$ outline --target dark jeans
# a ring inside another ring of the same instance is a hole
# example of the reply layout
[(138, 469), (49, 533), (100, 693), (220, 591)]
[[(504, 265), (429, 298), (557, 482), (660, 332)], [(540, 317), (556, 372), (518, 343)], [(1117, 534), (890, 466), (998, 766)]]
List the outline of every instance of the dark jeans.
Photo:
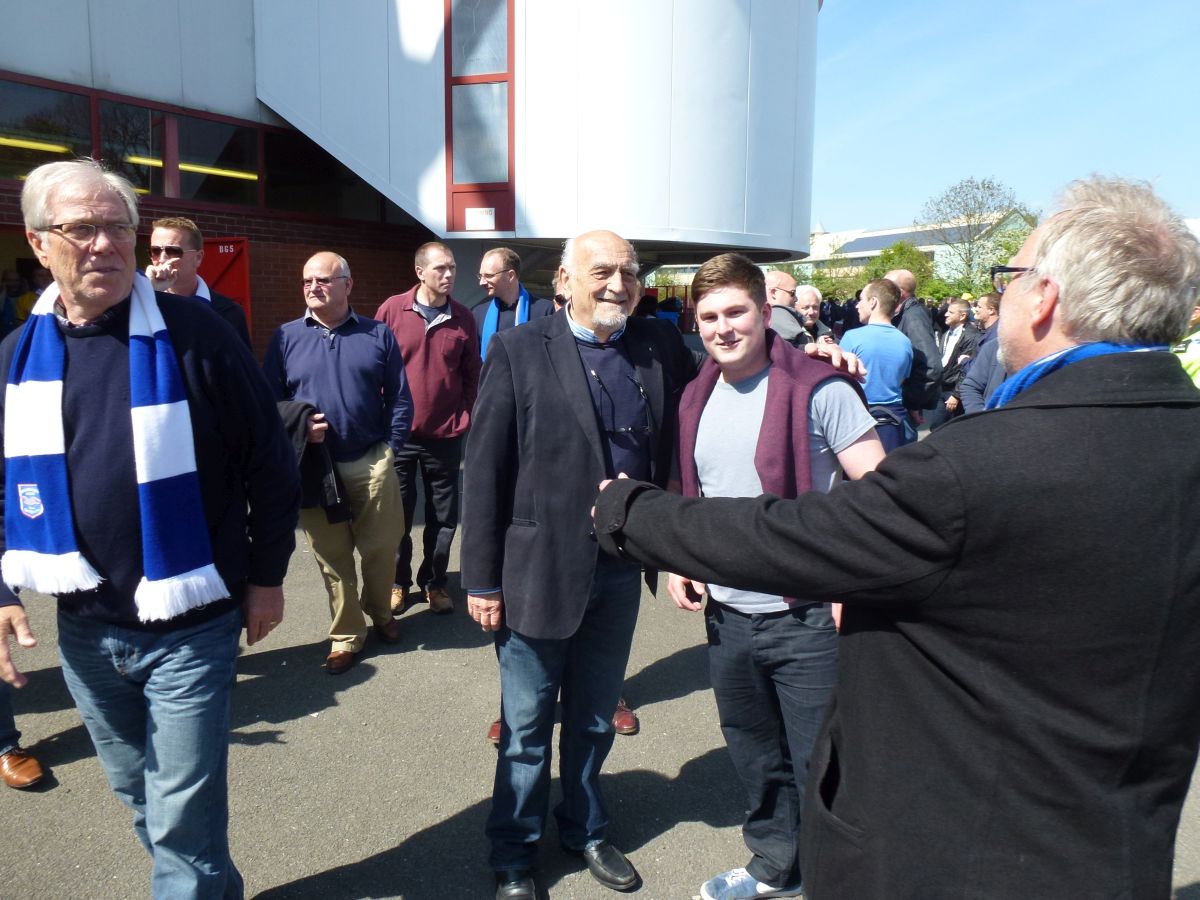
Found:
[(19, 746), (20, 734), (16, 726), (11, 699), (11, 693), (12, 689), (6, 682), (0, 681), (0, 755)]
[(462, 455), (462, 437), (441, 439), (429, 438), (411, 439), (395, 457), (395, 468), (400, 481), (406, 528), (396, 554), (395, 585), (409, 587), (413, 580), (411, 567), (413, 548), (411, 532), (416, 503), (418, 468), (423, 481), (424, 497), (423, 559), (416, 575), (417, 587), (445, 588), (451, 548), (459, 518), (459, 472)]
[(799, 835), (809, 759), (836, 680), (837, 636), (828, 605), (807, 605), (772, 614), (743, 614), (710, 598), (705, 611), (708, 638), (710, 674), (722, 729), (733, 763), (747, 793), (748, 813), (742, 833), (753, 857), (746, 868), (758, 880), (779, 888), (801, 884)]
[(638, 566), (600, 555), (587, 608), (578, 630), (566, 639), (536, 639), (502, 628), (495, 637), (502, 689), (502, 725), (492, 803), (485, 832), (491, 844), (490, 865), (495, 870), (531, 868), (536, 860), (537, 843), (543, 833), (550, 793), (552, 742), (557, 698), (562, 696), (562, 723), (559, 741), (559, 772), (563, 801), (555, 810), (560, 841), (577, 851), (606, 837), (609, 813), (600, 790), (599, 775), (615, 737), (611, 721), (621, 692), (640, 602), (641, 572)]
[(950, 412), (945, 406), (945, 402), (953, 393), (947, 392), (941, 395), (937, 404), (934, 409), (926, 414), (925, 421), (930, 431), (932, 431), (951, 419), (962, 415), (962, 408), (961, 403), (954, 412)]

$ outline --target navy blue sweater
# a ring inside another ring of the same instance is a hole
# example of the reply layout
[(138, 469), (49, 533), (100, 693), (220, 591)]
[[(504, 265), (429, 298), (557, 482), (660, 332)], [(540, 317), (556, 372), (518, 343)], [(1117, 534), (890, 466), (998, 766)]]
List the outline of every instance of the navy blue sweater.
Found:
[[(124, 300), (96, 324), (63, 329), (66, 356), (63, 389), (63, 417), (71, 500), (79, 549), (105, 580), (97, 589), (59, 596), (60, 611), (133, 628), (159, 631), (188, 626), (222, 614), (241, 602), (246, 581), (266, 587), (281, 585), (293, 547), (299, 500), (298, 468), (269, 390), (249, 350), (205, 303), (159, 293), (157, 299), (178, 361), (191, 416), (198, 475), (215, 564), (232, 596), (163, 622), (140, 623), (132, 596), (142, 576), (142, 542), (131, 424), (128, 340), (130, 302)], [(7, 377), (20, 331), (0, 344), (0, 369)], [(0, 604), (16, 602), (5, 586)], [(3, 400), (0, 396), (0, 437), (3, 432)]]
[(326, 441), (334, 460), (345, 462), (360, 458), (372, 445), (385, 441), (398, 453), (408, 438), (413, 418), (413, 400), (407, 383), (401, 351), (388, 325), (350, 312), (350, 317), (334, 329), (328, 329), (309, 315), (282, 325), (272, 337), (262, 366), (275, 399), (305, 401), (324, 414), (329, 425)]

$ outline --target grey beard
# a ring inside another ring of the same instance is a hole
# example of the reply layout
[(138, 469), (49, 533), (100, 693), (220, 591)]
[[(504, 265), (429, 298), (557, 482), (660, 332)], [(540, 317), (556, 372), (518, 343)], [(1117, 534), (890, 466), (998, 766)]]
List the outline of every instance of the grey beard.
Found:
[(624, 308), (613, 304), (598, 305), (593, 312), (593, 330), (600, 329), (615, 332), (625, 325), (628, 315)]

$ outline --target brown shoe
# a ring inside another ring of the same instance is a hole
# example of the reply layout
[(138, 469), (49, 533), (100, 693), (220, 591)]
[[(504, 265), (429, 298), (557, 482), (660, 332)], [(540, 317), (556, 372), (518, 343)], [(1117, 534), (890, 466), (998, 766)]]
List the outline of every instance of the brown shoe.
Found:
[(486, 738), (489, 743), (499, 746), (502, 723), (502, 719), (497, 719), (492, 723), (487, 732)]
[(408, 603), (408, 588), (395, 586), (391, 590), (391, 610), (394, 616), (402, 614), (407, 607)]
[(348, 651), (334, 650), (328, 655), (325, 666), (328, 674), (332, 675), (336, 675), (344, 673), (354, 665), (358, 658), (358, 654)]
[(437, 588), (431, 587), (426, 589), (426, 598), (431, 611), (436, 614), (447, 614), (452, 612), (454, 607), (453, 602), (449, 594), (443, 588)]
[(23, 789), (31, 787), (41, 781), (44, 776), (44, 771), (35, 757), (18, 747), (0, 755), (0, 779), (8, 786), (15, 789)]
[(618, 703), (612, 719), (612, 724), (616, 733), (623, 735), (632, 735), (637, 734), (640, 728), (639, 719), (622, 698)]
[(395, 644), (401, 639), (401, 625), (399, 621), (395, 619), (391, 619), (385, 625), (375, 625), (376, 636), (383, 642), (387, 644)]

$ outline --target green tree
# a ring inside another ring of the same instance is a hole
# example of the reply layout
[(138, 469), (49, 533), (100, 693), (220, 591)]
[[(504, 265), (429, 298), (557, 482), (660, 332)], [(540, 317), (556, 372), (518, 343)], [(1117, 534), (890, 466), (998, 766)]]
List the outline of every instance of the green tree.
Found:
[(898, 269), (906, 269), (914, 274), (921, 289), (920, 293), (924, 296), (924, 287), (933, 277), (933, 261), (909, 241), (897, 241), (886, 248), (865, 266), (862, 277), (863, 283), (884, 277), (887, 272)]
[(796, 274), (797, 279), (815, 286), (825, 298), (850, 298), (865, 282), (860, 269), (849, 264), (839, 247), (834, 250), (821, 268), (814, 266), (806, 280), (801, 272)]
[(980, 179), (970, 177), (956, 183), (926, 202), (914, 223), (919, 226), (933, 226), (929, 231), (944, 247), (939, 253), (939, 266), (948, 283), (974, 292), (988, 289), (988, 269), (1002, 252), (997, 245), (997, 227), (1012, 213), (1022, 211), (1012, 190), (1003, 184), (990, 178)]

